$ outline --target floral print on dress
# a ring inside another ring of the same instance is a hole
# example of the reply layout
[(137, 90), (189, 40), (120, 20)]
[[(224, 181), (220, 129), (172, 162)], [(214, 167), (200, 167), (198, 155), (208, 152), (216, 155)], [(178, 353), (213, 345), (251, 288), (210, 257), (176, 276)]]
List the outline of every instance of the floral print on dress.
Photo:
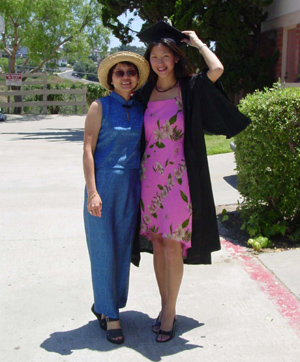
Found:
[(171, 239), (181, 243), (183, 256), (187, 256), (187, 251), (191, 244), (192, 220), (192, 207), (190, 196), (186, 164), (184, 156), (184, 122), (181, 97), (175, 99), (171, 99), (148, 103), (148, 107), (145, 113), (144, 122), (146, 141), (146, 148), (142, 159), (141, 170), (141, 183), (142, 187), (141, 204), (141, 226), (140, 233), (150, 239), (150, 233), (159, 233), (165, 238)]

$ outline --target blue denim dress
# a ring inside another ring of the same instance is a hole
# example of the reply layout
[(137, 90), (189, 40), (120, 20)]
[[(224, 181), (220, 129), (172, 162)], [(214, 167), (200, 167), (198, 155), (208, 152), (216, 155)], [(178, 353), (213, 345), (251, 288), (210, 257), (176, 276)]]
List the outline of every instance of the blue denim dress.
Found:
[(138, 216), (140, 197), (140, 140), (142, 131), (143, 117), (142, 105), (133, 99), (127, 101), (113, 91), (110, 96), (101, 98), (102, 108), (102, 125), (100, 130), (94, 155), (96, 184), (97, 190), (102, 200), (102, 214), (101, 218), (90, 215), (87, 209), (87, 194), (85, 189), (84, 214), (84, 219), (87, 243), (90, 258), (94, 298), (94, 310), (111, 318), (119, 318), (119, 309), (125, 306), (127, 301), (131, 252)]

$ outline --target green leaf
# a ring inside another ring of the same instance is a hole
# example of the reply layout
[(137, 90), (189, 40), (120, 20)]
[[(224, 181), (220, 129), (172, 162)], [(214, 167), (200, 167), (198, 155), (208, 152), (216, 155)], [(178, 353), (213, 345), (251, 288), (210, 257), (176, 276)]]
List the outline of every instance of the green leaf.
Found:
[(142, 210), (144, 211), (144, 204), (142, 199), (141, 198), (140, 202)]
[(179, 177), (178, 182), (181, 186), (182, 184), (182, 179), (180, 178)]
[(186, 228), (188, 226), (189, 220), (188, 218), (187, 220), (185, 220), (182, 224), (182, 228)]
[(163, 143), (159, 142), (157, 142), (156, 145), (158, 148), (164, 148), (165, 146)]
[(224, 215), (222, 219), (222, 222), (228, 221), (229, 220), (229, 216), (228, 215)]
[(183, 191), (180, 190), (181, 197), (183, 200), (184, 201), (187, 203), (188, 203), (188, 199), (186, 195)]
[(162, 185), (158, 184), (157, 187), (161, 190), (165, 189), (164, 188)]
[(153, 216), (153, 217), (157, 219), (157, 214), (155, 213), (151, 215)]
[(169, 122), (170, 124), (171, 125), (175, 123), (177, 119), (177, 115), (173, 115), (175, 116), (172, 116)]

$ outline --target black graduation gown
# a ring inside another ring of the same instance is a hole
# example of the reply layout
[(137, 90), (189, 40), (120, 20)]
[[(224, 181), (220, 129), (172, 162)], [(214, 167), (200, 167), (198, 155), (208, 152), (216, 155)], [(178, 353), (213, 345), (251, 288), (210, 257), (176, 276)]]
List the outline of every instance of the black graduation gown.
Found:
[[(204, 136), (204, 131), (219, 135), (225, 135), (228, 139), (234, 136), (246, 128), (252, 122), (236, 108), (229, 100), (224, 92), (220, 82), (212, 83), (204, 71), (189, 78), (185, 78), (180, 82), (182, 95), (185, 127), (184, 146), (192, 207), (192, 229), (191, 246), (188, 250), (188, 254), (183, 262), (187, 264), (211, 264), (211, 252), (221, 249), (215, 208), (209, 171)], [(152, 252), (152, 244), (139, 235), (138, 229), (132, 251), (132, 263), (137, 266), (139, 265), (141, 251)], [(146, 108), (154, 86), (148, 82), (135, 93), (135, 97)], [(142, 154), (144, 150), (145, 143), (142, 139)]]

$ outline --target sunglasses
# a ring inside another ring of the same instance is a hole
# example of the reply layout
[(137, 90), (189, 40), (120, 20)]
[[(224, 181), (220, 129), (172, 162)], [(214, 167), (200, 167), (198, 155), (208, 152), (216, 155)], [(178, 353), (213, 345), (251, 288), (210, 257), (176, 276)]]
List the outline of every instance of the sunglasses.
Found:
[(129, 70), (125, 72), (121, 70), (115, 71), (114, 74), (116, 77), (120, 78), (124, 76), (126, 73), (126, 76), (131, 77), (133, 77), (137, 75), (137, 71), (133, 69), (131, 70)]

